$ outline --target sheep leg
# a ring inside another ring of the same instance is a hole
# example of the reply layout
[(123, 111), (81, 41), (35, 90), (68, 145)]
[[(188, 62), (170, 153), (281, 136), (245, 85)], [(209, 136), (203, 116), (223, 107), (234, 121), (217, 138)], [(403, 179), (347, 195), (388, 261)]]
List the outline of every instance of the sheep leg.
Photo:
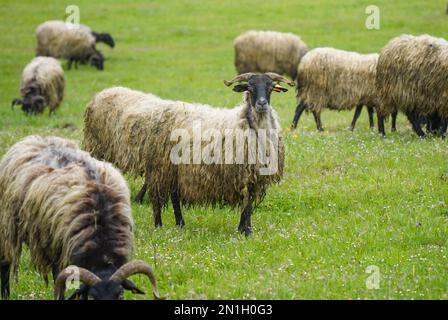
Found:
[(66, 66), (68, 66), (68, 70), (71, 70), (72, 65), (73, 61), (73, 59), (69, 59), (68, 61), (68, 65)]
[(291, 128), (293, 130), (297, 128), (297, 125), (300, 118), (303, 112), (306, 108), (306, 104), (302, 102), (300, 102), (297, 106), (295, 112), (294, 118), (293, 121)]
[(143, 203), (145, 194), (147, 190), (147, 186), (148, 185), (144, 184), (139, 192), (136, 197), (135, 200), (138, 204), (142, 204)]
[(413, 113), (408, 113), (407, 116), (412, 125), (413, 128), (415, 133), (420, 137), (422, 138), (425, 137), (425, 134), (421, 128), (418, 117)]
[(53, 281), (56, 282), (56, 280), (58, 276), (60, 271), (58, 266), (55, 263), (54, 265), (53, 263), (52, 268)]
[(75, 68), (77, 71), (78, 67), (78, 60), (75, 60)]
[(182, 215), (181, 209), (179, 196), (179, 192), (177, 187), (173, 187), (171, 193), (171, 199), (176, 221), (176, 226), (181, 227), (181, 228), (185, 226), (185, 223), (183, 218)]
[(247, 205), (243, 210), (241, 215), (240, 222), (238, 229), (239, 232), (245, 234), (245, 236), (249, 236), (252, 232), (251, 221), (252, 208), (252, 204), (250, 200)]
[(162, 223), (161, 212), (162, 208), (160, 199), (158, 198), (160, 197), (154, 196), (156, 197), (151, 197), (153, 198), (152, 201), (153, 215), (156, 227), (162, 227)]
[(1, 275), (1, 295), (2, 299), (8, 299), (10, 294), (10, 275), (11, 267), (10, 269), (11, 264), (5, 261), (5, 262), (0, 263)]
[(378, 129), (379, 133), (383, 136), (385, 136), (384, 121), (384, 116), (382, 116), (377, 112)]
[(349, 129), (352, 131), (354, 130), (356, 123), (361, 113), (363, 106), (362, 104), (358, 105), (357, 105), (353, 118), (352, 122)]
[[(374, 108), (372, 106), (368, 106), (367, 108), (368, 110), (369, 119), (369, 123), (370, 129), (373, 129), (374, 127)], [(396, 120), (396, 115), (395, 118)]]
[(317, 130), (321, 132), (325, 130), (322, 127), (321, 121), (320, 112), (313, 111), (313, 115), (316, 123), (317, 129)]
[(395, 132), (397, 131), (396, 128), (396, 123), (398, 111), (394, 111), (391, 115), (392, 120), (391, 127), (391, 132)]
[(447, 130), (448, 124), (447, 120), (443, 119), (442, 119), (439, 130), (439, 135), (443, 138), (445, 138)]

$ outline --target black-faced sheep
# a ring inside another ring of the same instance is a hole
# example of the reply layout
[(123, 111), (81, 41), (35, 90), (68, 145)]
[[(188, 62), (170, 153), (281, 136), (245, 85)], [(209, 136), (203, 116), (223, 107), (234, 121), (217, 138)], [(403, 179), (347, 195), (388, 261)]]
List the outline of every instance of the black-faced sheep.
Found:
[(397, 110), (403, 112), (408, 118), (416, 134), (421, 137), (426, 136), (421, 127), (422, 119), (426, 119), (429, 131), (438, 131), (443, 135), (446, 130), (446, 121), (448, 117), (448, 85), (447, 81), (448, 69), (448, 42), (443, 39), (425, 35), (417, 36), (403, 35), (393, 39), (382, 49), (378, 61), (376, 79), (376, 87), (381, 102), (377, 110), (379, 132), (384, 135), (384, 118)]
[[(88, 105), (85, 114), (84, 147), (95, 156), (113, 163), (122, 170), (136, 176), (145, 176), (143, 194), (148, 186), (156, 226), (162, 226), (161, 211), (171, 195), (177, 226), (183, 226), (184, 222), (181, 212), (181, 203), (187, 205), (202, 203), (216, 205), (226, 204), (243, 209), (238, 230), (248, 236), (251, 232), (251, 215), (253, 207), (262, 200), (269, 185), (279, 181), (282, 177), (284, 161), (284, 149), (277, 115), (270, 105), (271, 91), (288, 91), (278, 85), (278, 82), (294, 83), (274, 73), (261, 74), (248, 73), (237, 77), (225, 85), (238, 84), (232, 89), (237, 92), (244, 92), (244, 103), (233, 109), (218, 109), (203, 105), (175, 101), (163, 100), (155, 96), (119, 87), (107, 89), (97, 94)], [(256, 141), (266, 139), (256, 147), (261, 154), (263, 148), (270, 157), (260, 161), (245, 134)], [(180, 150), (182, 161), (173, 160), (172, 155), (177, 156)], [(198, 138), (198, 129), (206, 139)], [(191, 145), (191, 140), (184, 136), (198, 140)]]
[(64, 73), (59, 61), (51, 57), (36, 57), (26, 66), (22, 74), (20, 94), (22, 98), (20, 99), (14, 99), (12, 102), (12, 107), (18, 104), (22, 105), (22, 110), (28, 114), (35, 114), (42, 113), (47, 105), (50, 111), (50, 116), (57, 109), (63, 100), (65, 85)]
[(36, 30), (37, 46), (37, 56), (48, 56), (56, 58), (68, 59), (68, 68), (71, 69), (72, 63), (75, 62), (75, 68), (78, 62), (85, 64), (87, 63), (94, 66), (99, 70), (103, 70), (104, 66), (104, 57), (101, 52), (95, 48), (95, 42), (99, 39), (110, 42), (110, 45), (113, 46), (113, 39), (107, 40), (107, 34), (98, 34), (94, 33), (86, 26), (67, 23), (60, 21), (47, 21), (38, 26)]
[(139, 261), (127, 262), (133, 249), (133, 225), (128, 188), (121, 174), (108, 163), (95, 160), (89, 154), (78, 149), (74, 143), (60, 138), (29, 136), (11, 147), (0, 162), (0, 245), (1, 293), (3, 298), (8, 298), (10, 291), (9, 282), (10, 272), (17, 273), (23, 244), (29, 246), (31, 263), (44, 275), (52, 271), (55, 282), (55, 298), (64, 299), (65, 281), (78, 276), (83, 285), (75, 293), (73, 297), (101, 299), (116, 299), (121, 297), (123, 289), (141, 293), (127, 277), (137, 273), (143, 273), (149, 277), (153, 286), (153, 295), (159, 297), (155, 279), (152, 270), (146, 263)]
[(307, 45), (297, 36), (291, 33), (285, 33), (270, 31), (249, 31), (237, 37), (234, 42), (235, 58), (235, 65), (236, 69), (239, 74), (250, 72), (272, 72), (289, 75), (292, 79), (296, 79), (297, 68), (302, 57), (307, 53), (308, 49)]
[[(297, 105), (292, 125), (292, 129), (296, 128), (301, 115), (306, 110), (312, 111), (318, 131), (323, 131), (320, 115), (323, 108), (335, 110), (350, 110), (357, 107), (350, 127), (352, 131), (364, 105), (368, 107), (370, 127), (373, 127), (373, 113), (378, 103), (375, 87), (375, 77), (378, 54), (362, 54), (330, 48), (316, 48), (306, 54), (299, 65), (297, 79)], [(393, 129), (395, 127), (396, 113), (392, 122)]]

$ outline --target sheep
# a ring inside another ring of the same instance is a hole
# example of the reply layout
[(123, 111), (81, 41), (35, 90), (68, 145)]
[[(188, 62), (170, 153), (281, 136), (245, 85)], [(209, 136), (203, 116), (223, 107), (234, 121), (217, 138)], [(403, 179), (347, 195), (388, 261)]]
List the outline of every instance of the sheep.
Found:
[(0, 162), (0, 247), (1, 293), (3, 299), (8, 298), (10, 293), (9, 281), (10, 273), (17, 274), (23, 243), (29, 247), (31, 263), (45, 276), (51, 271), (55, 280), (55, 298), (64, 299), (65, 281), (78, 274), (82, 285), (71, 298), (115, 299), (120, 298), (124, 290), (131, 290), (135, 293), (143, 293), (127, 278), (136, 273), (143, 273), (149, 277), (153, 286), (153, 293), (156, 298), (160, 298), (153, 272), (147, 263), (140, 261), (127, 262), (133, 248), (133, 220), (131, 214), (129, 189), (119, 171), (110, 164), (96, 160), (87, 153), (78, 149), (74, 142), (55, 137), (28, 136), (10, 148)]
[[(283, 172), (284, 158), (284, 149), (277, 114), (270, 106), (270, 96), (272, 91), (281, 92), (288, 90), (278, 84), (284, 82), (292, 86), (293, 82), (277, 74), (271, 73), (261, 74), (245, 73), (228, 82), (224, 83), (228, 86), (239, 83), (232, 89), (236, 92), (244, 92), (244, 103), (233, 109), (218, 109), (204, 105), (165, 100), (152, 95), (120, 87), (109, 88), (97, 94), (87, 106), (84, 118), (84, 147), (96, 157), (109, 161), (125, 172), (135, 176), (144, 176), (145, 184), (141, 192), (143, 195), (148, 187), (153, 209), (153, 214), (156, 227), (162, 226), (161, 211), (171, 196), (177, 226), (181, 227), (185, 225), (181, 212), (181, 203), (185, 205), (202, 204), (221, 205), (225, 204), (243, 209), (238, 230), (247, 236), (252, 232), (251, 219), (252, 210), (263, 198), (269, 185), (280, 181)], [(195, 159), (194, 150), (198, 147), (204, 151), (212, 142), (200, 141), (190, 154), (190, 138), (178, 140), (177, 131), (187, 131), (186, 136), (194, 138), (198, 123), (204, 136), (214, 129), (218, 137), (213, 137), (214, 154), (224, 154), (231, 158), (234, 153), (242, 152), (243, 161), (213, 160), (210, 154)], [(269, 161), (247, 161), (254, 151), (248, 147), (249, 143), (240, 140), (232, 134), (238, 130), (260, 138), (263, 129), (271, 133), (259, 150), (263, 147), (269, 151), (270, 157)], [(172, 153), (180, 148), (184, 162), (176, 162), (172, 157)], [(267, 165), (273, 167), (278, 164), (270, 173), (260, 173)]]
[(298, 65), (303, 56), (308, 52), (308, 47), (299, 37), (291, 33), (285, 33), (270, 31), (249, 31), (240, 35), (234, 40), (235, 62), (236, 71), (240, 74), (250, 72), (272, 72), (289, 75), (292, 79), (296, 78)]
[(404, 113), (409, 120), (416, 134), (421, 137), (426, 136), (421, 127), (423, 117), (427, 119), (428, 131), (438, 131), (443, 135), (446, 130), (446, 122), (448, 115), (448, 102), (447, 93), (448, 87), (446, 80), (448, 73), (448, 43), (445, 39), (437, 38), (427, 35), (414, 36), (410, 35), (402, 35), (391, 40), (381, 51), (378, 61), (375, 85), (381, 101), (377, 111), (378, 115), (378, 130), (384, 136), (384, 117), (398, 110)]
[(22, 110), (27, 114), (34, 114), (43, 113), (45, 106), (48, 106), (50, 115), (54, 113), (61, 103), (63, 99), (65, 86), (64, 72), (59, 61), (51, 57), (35, 57), (25, 68), (22, 74), (20, 94), (23, 99), (13, 99), (12, 104), (12, 109), (16, 105), (22, 105)]
[[(88, 63), (99, 70), (103, 70), (104, 66), (104, 57), (101, 52), (95, 48), (96, 39), (106, 39), (105, 34), (101, 34), (93, 33), (88, 27), (81, 25), (77, 25), (66, 23), (62, 21), (46, 21), (38, 26), (36, 30), (37, 46), (36, 52), (38, 56), (49, 56), (57, 58), (68, 59), (68, 69), (70, 69), (74, 61), (76, 69), (78, 62), (85, 64)], [(111, 45), (113, 44), (113, 39)]]
[[(368, 107), (370, 127), (374, 127), (373, 118), (373, 113), (379, 101), (375, 92), (375, 73), (378, 54), (362, 54), (330, 48), (315, 48), (305, 55), (298, 67), (297, 84), (297, 105), (292, 125), (292, 131), (296, 128), (301, 115), (305, 109), (312, 111), (318, 131), (323, 131), (320, 115), (323, 108), (328, 108), (334, 110), (349, 110), (357, 107), (349, 130), (354, 130), (356, 122), (364, 105)], [(393, 114), (392, 127), (395, 131), (396, 114)]]

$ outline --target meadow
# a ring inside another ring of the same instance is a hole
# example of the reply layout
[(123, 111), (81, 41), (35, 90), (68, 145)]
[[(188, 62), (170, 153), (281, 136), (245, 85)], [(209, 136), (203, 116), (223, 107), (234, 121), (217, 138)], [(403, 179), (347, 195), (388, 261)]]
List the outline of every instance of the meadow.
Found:
[[(354, 132), (347, 130), (354, 112), (323, 112), (324, 133), (316, 132), (312, 114), (304, 114), (295, 133), (289, 131), (296, 103), (294, 89), (284, 94), (272, 94), (272, 104), (280, 116), (286, 147), (286, 166), (283, 182), (269, 189), (266, 197), (253, 216), (253, 235), (247, 238), (237, 233), (240, 212), (226, 208), (196, 207), (184, 209), (185, 229), (176, 229), (172, 208), (164, 211), (164, 227), (155, 229), (148, 199), (141, 205), (132, 205), (135, 222), (135, 258), (144, 259), (152, 265), (157, 275), (161, 293), (172, 299), (447, 299), (448, 178), (447, 141), (434, 137), (419, 139), (412, 131), (404, 115), (399, 115), (396, 133), (390, 133), (389, 122), (386, 139), (368, 128), (367, 111), (363, 111)], [(433, 35), (448, 38), (446, 0), (388, 0), (349, 0), (289, 0), (262, 2), (253, 0), (200, 1), (196, 0), (134, 1), (62, 1), (0, 0), (0, 157), (13, 144), (29, 134), (54, 135), (82, 141), (83, 115), (86, 104), (97, 91), (118, 85), (156, 94), (164, 98), (205, 103), (216, 106), (233, 107), (241, 101), (241, 96), (223, 85), (223, 79), (231, 79), (235, 74), (232, 42), (237, 35), (249, 29), (273, 30), (297, 33), (311, 47), (327, 46), (366, 53), (377, 52), (393, 37), (404, 33)], [(89, 66), (81, 66), (76, 70), (66, 70), (66, 96), (56, 115), (25, 116), (19, 109), (11, 110), (11, 100), (19, 96), (20, 76), (24, 66), (35, 56), (35, 27), (43, 21), (64, 18), (66, 5), (79, 5), (81, 22), (98, 31), (112, 33), (116, 43), (114, 50), (99, 43), (99, 48), (107, 58), (104, 72)], [(29, 263), (29, 257), (25, 249), (17, 283), (12, 286), (12, 299), (52, 299), (52, 291)], [(381, 10), (381, 30), (367, 30), (365, 8), (373, 3)], [(378, 267), (380, 277), (379, 288), (370, 289), (365, 285), (371, 275), (365, 271), (370, 266)], [(138, 192), (142, 180), (126, 176), (133, 196)], [(135, 277), (135, 283), (149, 291), (149, 282), (143, 277)], [(149, 297), (126, 295), (128, 299), (144, 299)]]

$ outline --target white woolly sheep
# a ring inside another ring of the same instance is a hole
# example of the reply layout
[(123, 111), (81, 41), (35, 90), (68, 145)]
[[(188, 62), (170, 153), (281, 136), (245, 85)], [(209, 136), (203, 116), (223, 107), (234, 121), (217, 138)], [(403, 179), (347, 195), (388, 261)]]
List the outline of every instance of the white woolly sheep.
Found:
[[(292, 129), (296, 128), (301, 115), (304, 110), (309, 110), (313, 113), (318, 131), (323, 131), (320, 115), (323, 108), (334, 110), (350, 110), (357, 107), (350, 127), (352, 131), (364, 105), (368, 106), (370, 127), (373, 127), (373, 110), (379, 105), (375, 88), (375, 77), (378, 54), (362, 54), (330, 48), (316, 48), (307, 53), (299, 63), (297, 78), (297, 105), (292, 125)], [(396, 113), (391, 126), (395, 129)]]
[(249, 31), (240, 35), (234, 40), (235, 60), (235, 65), (236, 69), (239, 74), (250, 72), (272, 72), (289, 75), (292, 79), (296, 79), (297, 68), (301, 59), (308, 52), (308, 47), (298, 36), (291, 33), (285, 33), (270, 31)]
[[(243, 208), (238, 230), (248, 236), (251, 232), (251, 219), (252, 207), (261, 201), (269, 185), (280, 180), (283, 172), (284, 150), (277, 113), (269, 106), (271, 91), (288, 91), (275, 83), (284, 82), (294, 86), (294, 83), (279, 75), (271, 73), (261, 74), (248, 73), (237, 77), (226, 85), (243, 81), (232, 89), (237, 92), (244, 92), (245, 99), (243, 104), (233, 109), (218, 109), (203, 105), (175, 101), (163, 100), (155, 96), (119, 87), (107, 89), (97, 94), (88, 105), (85, 114), (84, 147), (95, 156), (113, 163), (122, 170), (136, 176), (145, 176), (144, 194), (147, 185), (152, 203), (156, 227), (162, 225), (161, 210), (171, 196), (177, 226), (184, 226), (180, 207), (180, 203), (187, 205), (202, 203), (216, 205), (226, 204)], [(259, 139), (264, 129), (267, 137), (263, 145), (270, 158), (263, 162), (258, 159), (252, 163), (248, 161), (249, 154), (253, 156), (253, 151), (244, 140), (239, 143), (235, 134), (237, 130), (254, 135)], [(189, 137), (195, 136), (195, 124), (199, 121), (204, 136), (212, 130), (217, 130), (217, 136), (199, 142), (200, 150), (213, 149), (209, 154), (205, 152), (197, 160), (194, 150), (190, 153), (190, 139), (182, 139), (178, 143), (178, 136), (172, 136), (176, 130), (184, 130)], [(177, 164), (172, 158), (172, 151), (181, 149), (183, 162)], [(242, 162), (231, 161), (238, 150), (242, 150), (243, 156)], [(260, 171), (272, 169), (277, 164), (277, 168), (263, 175)], [(230, 130), (231, 137), (226, 137), (226, 130)], [(213, 158), (218, 154), (222, 155), (220, 159)], [(226, 157), (225, 164), (222, 157)]]
[(28, 114), (35, 114), (42, 113), (47, 105), (50, 111), (50, 116), (57, 109), (63, 100), (65, 85), (64, 72), (59, 61), (51, 57), (36, 57), (26, 66), (22, 74), (20, 94), (23, 99), (14, 99), (12, 102), (12, 107), (18, 104), (22, 106), (22, 110)]
[(448, 43), (445, 39), (437, 38), (427, 35), (416, 36), (408, 35), (403, 35), (393, 39), (382, 49), (378, 61), (376, 79), (376, 87), (381, 102), (377, 110), (379, 132), (384, 135), (384, 117), (398, 110), (406, 114), (416, 134), (423, 138), (425, 134), (421, 128), (422, 119), (426, 119), (429, 131), (437, 131), (443, 135), (446, 130), (446, 122), (448, 118), (448, 85), (447, 81), (448, 69)]
[(51, 21), (47, 21), (38, 26), (36, 30), (37, 46), (37, 56), (50, 56), (56, 58), (68, 59), (68, 67), (70, 70), (73, 62), (75, 62), (75, 68), (78, 62), (87, 63), (94, 66), (99, 70), (103, 70), (104, 64), (104, 56), (95, 47), (96, 39), (90, 28), (82, 25), (77, 25), (66, 23), (62, 21)]
[(153, 286), (154, 297), (159, 298), (156, 282), (150, 266), (141, 261), (127, 262), (133, 250), (133, 222), (131, 214), (129, 190), (120, 172), (107, 163), (93, 159), (88, 153), (82, 151), (71, 141), (54, 137), (29, 136), (12, 146), (0, 162), (0, 252), (1, 290), (2, 298), (8, 298), (10, 291), (9, 282), (10, 272), (17, 273), (23, 244), (29, 246), (31, 263), (45, 276), (51, 271), (55, 280), (55, 297), (63, 300), (66, 280), (77, 272), (82, 285), (71, 298), (116, 299), (121, 297), (123, 289), (131, 290), (135, 293), (143, 293), (127, 277), (140, 272), (149, 277)]

